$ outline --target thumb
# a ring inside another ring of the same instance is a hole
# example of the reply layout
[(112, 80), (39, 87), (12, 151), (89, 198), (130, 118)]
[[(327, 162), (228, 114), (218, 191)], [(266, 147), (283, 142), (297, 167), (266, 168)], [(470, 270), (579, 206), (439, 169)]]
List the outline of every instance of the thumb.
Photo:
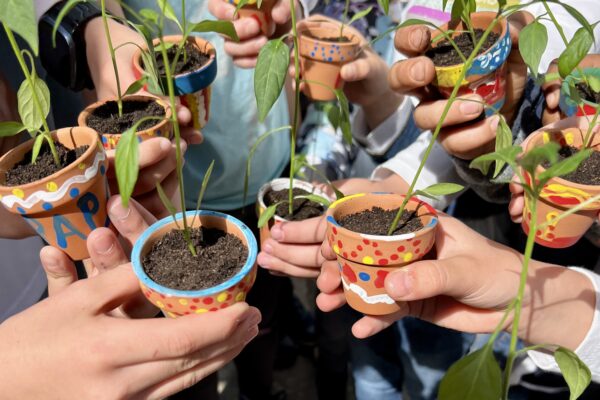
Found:
[(55, 295), (76, 281), (77, 281), (77, 274), (75, 266), (66, 254), (58, 249), (51, 246), (46, 246), (40, 250), (40, 259), (48, 280), (48, 294), (50, 297)]
[(274, 22), (278, 25), (283, 25), (287, 23), (291, 19), (291, 15), (289, 1), (281, 0), (276, 3), (271, 12), (272, 17)]

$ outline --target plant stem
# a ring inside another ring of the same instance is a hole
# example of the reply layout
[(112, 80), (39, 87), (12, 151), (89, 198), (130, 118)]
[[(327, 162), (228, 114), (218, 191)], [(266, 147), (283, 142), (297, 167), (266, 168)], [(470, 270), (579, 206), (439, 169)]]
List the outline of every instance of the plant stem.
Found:
[(595, 110), (595, 113), (591, 122), (588, 127), (584, 140), (583, 147), (587, 148), (591, 146), (592, 133), (598, 119), (600, 112), (600, 105), (598, 105)]
[(294, 0), (290, 0), (290, 7), (294, 47), (295, 83), (295, 94), (293, 119), (290, 134), (291, 139), (290, 148), (290, 179), (288, 195), (288, 200), (289, 204), (288, 206), (289, 216), (293, 215), (293, 184), (294, 178), (291, 172), (294, 171), (295, 149), (297, 131), (299, 114), (300, 94), (300, 76), (299, 53), (299, 41), (296, 23), (295, 2)]
[(429, 156), (442, 127), (442, 125), (445, 120), (456, 97), (468, 70), (473, 61), (477, 56), (480, 49), (490, 33), (497, 23), (499, 16), (496, 16), (484, 32), (471, 54), (466, 61), (464, 66), (443, 111), (440, 119), (433, 133), (429, 144), (424, 154), (420, 164), (403, 201), (388, 231), (389, 236), (393, 234), (397, 227), (406, 206), (413, 194), (415, 186)]
[[(43, 129), (42, 135), (44, 136), (49, 145), (55, 163), (58, 167), (62, 167), (59, 159), (57, 151), (46, 120), (46, 115), (44, 115), (40, 100), (36, 89), (36, 85), (31, 72), (27, 66), (22, 53), (12, 32), (6, 24), (2, 23), (3, 26), (14, 53), (18, 61), (22, 71), (31, 88), (34, 105), (41, 117)], [(30, 60), (33, 64), (33, 59)]]
[(101, 7), (103, 26), (104, 24), (104, 30), (109, 48), (110, 53), (116, 81), (117, 95), (118, 115), (121, 116), (123, 115), (123, 110), (122, 95), (120, 83), (120, 79), (117, 65), (116, 60), (115, 51), (113, 46), (109, 28), (108, 23), (108, 17), (106, 11), (105, 0), (101, 0)]
[(340, 28), (340, 32), (339, 36), (340, 38), (343, 37), (343, 32), (345, 23), (348, 21), (348, 15), (350, 3), (350, 0), (346, 0), (345, 2), (345, 6), (343, 15), (343, 19)]

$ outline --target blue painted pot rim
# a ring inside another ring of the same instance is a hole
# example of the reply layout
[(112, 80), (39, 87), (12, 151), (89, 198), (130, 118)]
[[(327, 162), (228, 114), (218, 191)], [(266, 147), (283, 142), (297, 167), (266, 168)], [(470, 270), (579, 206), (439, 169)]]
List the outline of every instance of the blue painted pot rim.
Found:
[(217, 72), (217, 62), (216, 53), (211, 55), (210, 61), (202, 67), (200, 69), (182, 74), (176, 75), (174, 79), (175, 92), (178, 96), (195, 93), (210, 86), (216, 78)]
[[(224, 282), (214, 287), (194, 291), (178, 290), (163, 286), (155, 282), (146, 274), (141, 263), (142, 250), (145, 244), (153, 233), (159, 229), (174, 222), (171, 216), (166, 217), (152, 224), (137, 240), (134, 245), (132, 252), (131, 260), (133, 267), (133, 271), (143, 285), (157, 292), (166, 296), (181, 297), (202, 297), (215, 295), (239, 283), (251, 270), (254, 267), (258, 250), (257, 242), (251, 230), (243, 223), (235, 217), (222, 213), (214, 211), (199, 210), (197, 215), (200, 217), (205, 216), (211, 216), (228, 220), (236, 225), (242, 233), (245, 239), (248, 250), (248, 257), (246, 262), (239, 272)], [(197, 211), (189, 211), (185, 213), (188, 218), (195, 216)], [(178, 221), (182, 219), (184, 213), (179, 213), (175, 215)]]
[[(578, 111), (578, 107), (576, 103), (570, 98), (569, 91), (569, 84), (573, 79), (582, 77), (579, 71), (575, 70), (565, 79), (561, 85), (560, 95), (559, 106), (562, 112), (568, 117), (575, 115)], [(583, 69), (583, 72), (587, 75), (592, 75), (600, 78), (600, 68), (590, 68), (592, 67)], [(595, 106), (593, 102), (584, 101), (584, 103), (591, 106)]]

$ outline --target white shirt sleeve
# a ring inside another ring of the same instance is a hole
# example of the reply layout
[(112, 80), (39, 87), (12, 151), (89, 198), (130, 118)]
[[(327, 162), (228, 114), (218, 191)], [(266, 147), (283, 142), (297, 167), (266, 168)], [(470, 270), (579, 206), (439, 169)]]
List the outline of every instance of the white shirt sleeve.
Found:
[[(592, 324), (586, 336), (575, 352), (583, 362), (587, 365), (591, 372), (593, 381), (600, 382), (600, 275), (585, 269), (579, 268), (570, 268), (585, 275), (592, 281), (596, 295), (596, 305)], [(544, 350), (528, 351), (529, 356), (539, 368), (550, 371), (557, 372), (561, 372), (552, 354)]]
[(59, 2), (61, 0), (34, 0), (34, 4), (36, 15), (36, 20), (39, 21), (44, 14), (55, 4)]

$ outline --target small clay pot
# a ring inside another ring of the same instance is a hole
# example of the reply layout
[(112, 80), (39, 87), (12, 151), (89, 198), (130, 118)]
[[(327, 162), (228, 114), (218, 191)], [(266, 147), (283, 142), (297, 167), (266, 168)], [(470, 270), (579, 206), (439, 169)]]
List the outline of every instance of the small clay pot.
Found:
[[(189, 108), (192, 114), (192, 120), (194, 125), (194, 129), (202, 129), (208, 122), (210, 113), (211, 85), (215, 79), (217, 74), (217, 58), (216, 51), (213, 45), (209, 42), (197, 36), (189, 36), (186, 41), (194, 44), (200, 51), (210, 56), (210, 60), (200, 68), (194, 71), (176, 75), (174, 79), (175, 94), (179, 97), (181, 104)], [(141, 51), (148, 51), (147, 47), (142, 47), (142, 49), (138, 49), (133, 57), (133, 68), (136, 79), (140, 79), (144, 73), (142, 66)], [(180, 43), (182, 38), (180, 35), (164, 36), (164, 41), (170, 43)], [(153, 43), (156, 45), (160, 43), (156, 38)], [(167, 87), (164, 77), (163, 79), (163, 87)]]
[[(210, 288), (192, 291), (171, 289), (154, 282), (146, 273), (142, 265), (142, 260), (156, 242), (169, 232), (177, 228), (171, 216), (167, 217), (153, 224), (139, 237), (134, 246), (131, 259), (134, 272), (139, 280), (142, 292), (149, 301), (160, 309), (167, 317), (174, 318), (191, 314), (199, 314), (225, 308), (235, 303), (244, 301), (255, 281), (257, 269), (256, 263), (257, 249), (256, 239), (249, 228), (236, 218), (219, 212), (199, 210), (194, 222), (193, 228), (201, 226), (218, 229), (234, 235), (239, 238), (248, 249), (248, 257), (245, 264), (239, 272), (221, 284)], [(196, 211), (189, 211), (185, 214), (190, 224), (196, 215)], [(176, 218), (179, 222), (183, 217), (183, 213), (177, 213)]]
[[(266, 37), (270, 37), (275, 33), (276, 25), (272, 18), (271, 13), (273, 7), (276, 3), (276, 0), (263, 0), (259, 9), (257, 6), (257, 0), (249, 0), (238, 12), (239, 18), (252, 18), (256, 20), (262, 32)], [(224, 0), (236, 6), (240, 3), (240, 0)]]
[[(537, 205), (537, 226), (543, 224), (594, 196), (600, 194), (600, 186), (578, 184), (559, 177), (554, 177), (544, 187)], [(564, 218), (553, 225), (549, 225), (545, 229), (538, 228), (535, 240), (538, 244), (551, 248), (565, 248), (574, 245), (586, 232), (591, 226), (597, 217), (600, 210), (600, 200), (578, 212)], [(526, 152), (537, 146), (553, 141), (563, 146), (573, 146), (581, 149), (586, 131), (579, 128), (569, 128), (567, 129), (542, 129), (535, 132), (527, 138), (523, 145)], [(530, 210), (530, 199), (525, 195), (525, 204), (523, 212), (522, 228), (527, 235), (532, 217)], [(596, 134), (592, 141), (594, 151), (600, 151), (600, 135)], [(531, 176), (522, 170), (526, 180), (531, 183)], [(538, 174), (545, 170), (541, 165), (538, 169)]]
[(74, 260), (81, 260), (89, 258), (86, 243), (87, 237), (95, 228), (109, 226), (110, 221), (107, 216), (106, 203), (109, 194), (106, 173), (108, 166), (108, 160), (97, 133), (93, 129), (82, 127), (60, 129), (52, 133), (54, 140), (71, 149), (86, 145), (90, 146), (81, 157), (61, 170), (43, 179), (25, 185), (13, 186), (4, 186), (6, 172), (23, 159), (26, 153), (32, 149), (34, 140), (30, 140), (16, 147), (0, 158), (0, 202), (12, 213), (21, 215), (36, 231), (49, 244), (64, 251)]
[(372, 315), (387, 315), (400, 310), (400, 303), (393, 300), (385, 291), (384, 281), (388, 274), (410, 263), (421, 259), (430, 251), (435, 242), (435, 233), (438, 222), (438, 216), (435, 210), (426, 203), (414, 198), (407, 203), (406, 211), (416, 211), (424, 227), (416, 232), (390, 236), (371, 235), (354, 232), (340, 226), (337, 221), (348, 215), (378, 207), (388, 210), (399, 208), (405, 196), (388, 193), (363, 193), (346, 197), (331, 204), (327, 212), (327, 229), (326, 240), (336, 253), (346, 300), (352, 308), (362, 313)]
[[(476, 94), (481, 96), (487, 105), (493, 109), (486, 109), (486, 116), (493, 114), (495, 110), (501, 109), (505, 102), (506, 92), (506, 78), (507, 72), (506, 61), (512, 49), (512, 43), (508, 25), (506, 20), (503, 18), (498, 21), (492, 32), (500, 35), (498, 41), (490, 48), (474, 59), (472, 66), (468, 70), (457, 95)], [(451, 66), (435, 67), (436, 74), (433, 84), (445, 98), (449, 98), (465, 66), (461, 63)], [(473, 28), (486, 30), (496, 16), (496, 12), (478, 12), (471, 14)], [(454, 30), (453, 37), (467, 31), (462, 21), (452, 21), (439, 28), (443, 31)], [(443, 34), (436, 30), (432, 35), (432, 40)]]
[[(277, 191), (289, 188), (289, 178), (279, 178), (268, 182), (261, 187), (258, 193), (257, 200), (257, 215), (260, 217), (267, 207), (264, 201), (264, 196), (271, 191)], [(310, 183), (299, 179), (294, 179), (293, 187), (303, 189), (310, 193), (313, 193), (329, 200), (332, 200), (330, 196)], [(260, 243), (263, 244), (265, 240), (271, 237), (270, 232), (271, 229), (275, 224), (287, 221), (283, 218), (276, 215), (260, 229)]]
[[(162, 100), (152, 97), (140, 95), (131, 95), (123, 98), (123, 101), (130, 100), (149, 100), (156, 101), (165, 111), (165, 119), (161, 121), (157, 121), (157, 124), (150, 128), (136, 132), (139, 142), (156, 137), (165, 137), (169, 139), (173, 138), (173, 129), (171, 120), (172, 114), (170, 106)], [(121, 137), (122, 132), (100, 132), (103, 147), (108, 150), (115, 149)], [(94, 110), (113, 100), (105, 100), (94, 103), (83, 110), (78, 117), (78, 125), (82, 127), (88, 127), (87, 120)]]
[[(592, 116), (595, 114), (597, 105), (592, 105), (594, 104), (586, 101), (583, 105), (583, 111), (577, 104), (577, 103), (570, 98), (569, 89), (570, 84), (573, 80), (582, 78), (579, 71), (573, 71), (574, 72), (564, 80), (561, 86), (559, 106), (562, 112), (566, 117), (577, 116)], [(586, 76), (594, 76), (600, 79), (600, 68), (585, 68), (583, 71)]]
[(347, 37), (351, 41), (340, 43), (321, 40), (317, 38), (331, 38), (340, 36), (340, 25), (322, 22), (318, 24), (306, 24), (299, 27), (299, 49), (302, 78), (306, 80), (303, 91), (306, 96), (315, 101), (328, 101), (335, 100), (336, 96), (333, 90), (343, 88), (344, 82), (341, 77), (340, 72), (343, 65), (354, 60), (360, 50), (360, 40), (348, 29), (344, 30), (343, 36)]

